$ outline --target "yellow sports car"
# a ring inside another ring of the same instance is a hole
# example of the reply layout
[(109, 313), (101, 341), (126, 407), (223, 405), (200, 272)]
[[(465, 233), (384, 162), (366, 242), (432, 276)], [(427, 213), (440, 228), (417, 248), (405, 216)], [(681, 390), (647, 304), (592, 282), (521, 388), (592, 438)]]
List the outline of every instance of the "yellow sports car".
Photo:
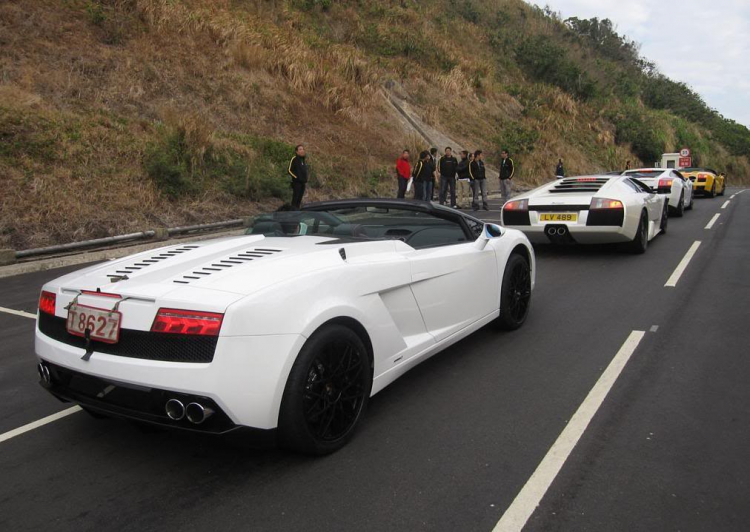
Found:
[(680, 169), (680, 172), (693, 183), (693, 189), (694, 193), (701, 193), (705, 196), (713, 198), (716, 195), (722, 196), (725, 193), (726, 185), (725, 173), (721, 173), (709, 168), (690, 167)]

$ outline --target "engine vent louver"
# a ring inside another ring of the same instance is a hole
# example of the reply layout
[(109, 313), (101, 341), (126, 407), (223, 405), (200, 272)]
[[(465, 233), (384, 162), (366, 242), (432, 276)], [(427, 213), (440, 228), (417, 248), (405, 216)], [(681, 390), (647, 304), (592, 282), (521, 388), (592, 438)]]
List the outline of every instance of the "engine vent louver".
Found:
[(163, 261), (170, 258), (199, 248), (201, 246), (195, 245), (185, 245), (180, 247), (174, 248), (151, 257), (147, 259), (143, 259), (128, 266), (123, 266), (114, 273), (108, 274), (105, 276), (112, 278), (122, 278), (122, 275), (132, 274), (138, 271)]
[(240, 265), (246, 264), (251, 261), (261, 259), (281, 252), (282, 249), (257, 248), (241, 252), (235, 254), (211, 263), (207, 265), (173, 280), (174, 283), (181, 284), (189, 284), (193, 281), (202, 279), (217, 272), (225, 271), (230, 268)]
[(609, 177), (594, 177), (592, 178), (564, 178), (548, 191), (551, 193), (566, 193), (597, 192), (601, 187), (609, 182)]

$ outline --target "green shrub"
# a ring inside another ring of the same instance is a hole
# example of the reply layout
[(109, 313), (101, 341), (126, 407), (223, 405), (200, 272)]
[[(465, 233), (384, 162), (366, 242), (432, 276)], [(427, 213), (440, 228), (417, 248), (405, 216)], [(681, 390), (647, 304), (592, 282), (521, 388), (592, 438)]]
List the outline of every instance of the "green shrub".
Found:
[(643, 161), (648, 164), (660, 159), (666, 148), (665, 133), (661, 127), (661, 123), (648, 113), (641, 110), (635, 104), (622, 106), (619, 110), (610, 113), (609, 117), (616, 126), (616, 133), (615, 140), (618, 144), (631, 143), (632, 151)]
[(522, 42), (516, 49), (516, 56), (517, 62), (522, 68), (533, 80), (554, 85), (575, 96), (586, 100), (596, 95), (597, 91), (595, 82), (572, 61), (568, 58), (564, 49), (555, 45), (549, 41), (548, 36), (538, 35)]
[(160, 139), (148, 144), (144, 158), (144, 165), (146, 172), (154, 181), (157, 187), (166, 195), (172, 199), (195, 192), (197, 188), (194, 178), (190, 159), (184, 137), (178, 131), (170, 131), (161, 135)]
[(501, 149), (506, 149), (513, 154), (532, 153), (539, 138), (539, 132), (533, 129), (524, 127), (523, 125), (517, 122), (510, 121), (504, 123), (498, 135), (493, 138), (493, 142), (498, 148), (498, 154)]

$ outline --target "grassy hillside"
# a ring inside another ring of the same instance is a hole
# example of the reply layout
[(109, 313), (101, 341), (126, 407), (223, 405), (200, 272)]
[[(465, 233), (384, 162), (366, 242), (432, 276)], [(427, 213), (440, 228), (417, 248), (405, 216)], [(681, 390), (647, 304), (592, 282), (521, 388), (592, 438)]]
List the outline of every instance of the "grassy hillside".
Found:
[(653, 155), (690, 145), (702, 163), (725, 169), (734, 183), (750, 175), (748, 130), (719, 117), (685, 87), (659, 76), (628, 42), (597, 21), (565, 21), (517, 0), (338, 1), (334, 0), (6, 0), (0, 8), (0, 247), (23, 248), (164, 226), (232, 218), (277, 204), (290, 194), (284, 168), (296, 143), (306, 143), (312, 170), (310, 198), (395, 194), (390, 165), (403, 147), (423, 148), (423, 142), (399, 123), (385, 96), (388, 90), (409, 102), (425, 122), (467, 147), (484, 149), (494, 159), (502, 146), (510, 148), (519, 168), (519, 178), (532, 185), (549, 179), (558, 156), (564, 157), (568, 174), (623, 167), (625, 160), (652, 162)]

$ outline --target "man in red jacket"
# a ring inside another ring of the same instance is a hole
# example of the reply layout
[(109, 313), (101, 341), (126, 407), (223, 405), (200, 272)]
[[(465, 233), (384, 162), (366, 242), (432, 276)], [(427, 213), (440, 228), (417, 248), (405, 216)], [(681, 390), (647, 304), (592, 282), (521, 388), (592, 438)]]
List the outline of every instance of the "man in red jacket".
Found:
[(398, 185), (398, 191), (397, 198), (404, 199), (408, 183), (411, 176), (411, 169), (409, 161), (410, 154), (409, 150), (404, 150), (396, 163), (396, 170)]

